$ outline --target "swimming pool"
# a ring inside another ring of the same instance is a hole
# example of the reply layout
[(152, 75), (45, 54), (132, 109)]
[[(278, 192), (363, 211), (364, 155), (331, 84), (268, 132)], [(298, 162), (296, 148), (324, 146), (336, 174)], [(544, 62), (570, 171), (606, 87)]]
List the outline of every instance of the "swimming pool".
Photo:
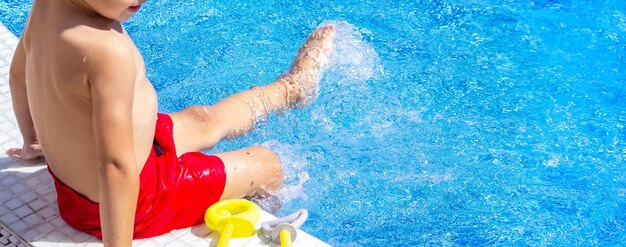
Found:
[[(284, 204), (278, 216), (303, 208), (309, 208), (311, 217), (303, 229), (334, 246), (493, 245), (617, 245), (626, 243), (626, 172), (623, 166), (626, 156), (626, 42), (626, 3), (622, 1), (544, 0), (523, 0), (330, 1), (309, 3), (297, 0), (254, 3), (242, 1), (151, 1), (126, 26), (146, 59), (148, 74), (158, 92), (161, 112), (177, 111), (191, 104), (209, 104), (253, 85), (270, 82), (287, 69), (294, 53), (310, 31), (325, 20), (347, 20), (362, 36), (361, 49), (343, 51), (353, 57), (364, 57), (366, 62), (349, 64), (346, 70), (331, 70), (322, 81), (319, 99), (309, 107), (270, 118), (249, 135), (234, 141), (222, 143), (210, 152), (221, 152), (259, 143), (278, 151), (286, 164), (287, 185), (279, 195)], [(29, 5), (19, 0), (0, 1), (0, 20), (15, 33), (20, 33)]]

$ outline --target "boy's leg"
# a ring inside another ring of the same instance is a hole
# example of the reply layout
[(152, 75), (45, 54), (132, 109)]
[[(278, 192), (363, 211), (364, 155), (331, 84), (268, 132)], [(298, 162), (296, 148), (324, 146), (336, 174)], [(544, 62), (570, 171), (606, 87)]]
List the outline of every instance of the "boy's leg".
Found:
[[(328, 25), (317, 29), (311, 34), (305, 43), (299, 50), (289, 72), (283, 75), (276, 81), (265, 86), (255, 87), (240, 93), (235, 94), (211, 106), (193, 106), (176, 113), (170, 114), (174, 127), (173, 133), (178, 156), (187, 152), (202, 150), (212, 147), (224, 138), (233, 138), (248, 131), (261, 119), (272, 112), (278, 112), (288, 108), (297, 107), (308, 103), (315, 98), (317, 91), (317, 84), (320, 78), (322, 70), (332, 50), (333, 40), (335, 33), (334, 26)], [(266, 189), (273, 190), (282, 185), (283, 178), (282, 169), (278, 156), (272, 151), (263, 147), (252, 147), (216, 155), (224, 162), (226, 173), (226, 185), (221, 199), (238, 198), (248, 195), (252, 195)]]
[(283, 174), (279, 158), (274, 152), (264, 147), (259, 146), (255, 146), (215, 155), (221, 158), (225, 165), (226, 175), (226, 184), (220, 200), (227, 199), (240, 198), (246, 196), (250, 196), (265, 190), (274, 190), (280, 187), (283, 181)]
[(253, 88), (233, 95), (210, 106), (195, 106), (187, 108), (180, 112), (170, 114), (174, 124), (174, 139), (178, 155), (191, 151), (203, 150), (212, 147), (224, 138), (233, 138), (250, 130), (257, 122), (272, 112), (278, 112), (282, 110), (307, 104), (316, 97), (317, 89), (317, 84), (321, 76), (322, 69), (325, 65), (332, 50), (333, 40), (335, 33), (334, 26), (328, 25), (319, 28), (312, 33), (304, 44), (299, 50), (289, 72), (283, 75), (276, 81), (267, 85)]

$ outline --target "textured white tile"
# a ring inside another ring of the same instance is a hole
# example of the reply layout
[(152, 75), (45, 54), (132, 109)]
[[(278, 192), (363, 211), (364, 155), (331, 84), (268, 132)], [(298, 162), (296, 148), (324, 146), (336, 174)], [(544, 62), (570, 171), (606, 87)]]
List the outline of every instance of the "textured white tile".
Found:
[(10, 189), (14, 194), (18, 195), (27, 190), (25, 186), (20, 183), (15, 183)]
[(31, 214), (23, 218), (24, 222), (28, 224), (31, 227), (35, 227), (44, 222), (43, 218), (36, 214)]
[(197, 240), (193, 242), (192, 242), (190, 246), (213, 246), (217, 245), (217, 242), (210, 242), (210, 245), (207, 244), (206, 240), (202, 239), (199, 239)]
[(183, 236), (179, 237), (180, 240), (187, 243), (190, 243), (198, 239), (199, 238), (192, 234), (184, 234)]
[(90, 235), (86, 233), (79, 232), (75, 234), (70, 239), (74, 241), (74, 242), (79, 243), (83, 242), (89, 239), (90, 237)]
[(331, 246), (323, 242), (320, 242), (315, 245), (313, 246), (318, 247), (331, 247)]
[(42, 238), (40, 239), (52, 242), (57, 242), (65, 239), (66, 238), (64, 234), (60, 232), (56, 231), (53, 231)]
[(22, 206), (22, 202), (21, 202), (17, 199), (12, 199), (4, 203), (4, 207), (5, 206), (10, 210), (14, 210)]
[(54, 216), (58, 215), (58, 212), (48, 207), (47, 207), (37, 212), (39, 215), (45, 219), (50, 219)]
[(56, 229), (60, 231), (60, 232), (67, 236), (73, 236), (78, 233), (78, 231), (72, 228), (64, 222), (63, 223), (63, 224)]
[(21, 195), (19, 196), (19, 200), (23, 203), (29, 203), (36, 199), (37, 197), (37, 195), (32, 191), (26, 191)]
[(62, 228), (66, 226), (66, 223), (62, 220), (60, 216), (55, 216), (57, 217), (54, 217), (50, 220), (49, 221), (51, 224), (57, 227), (57, 229)]
[(0, 191), (0, 203), (3, 203), (7, 201), (12, 198), (12, 196), (9, 192), (5, 191)]
[(8, 76), (8, 75), (10, 71), (10, 67), (8, 66), (3, 66), (1, 67), (0, 68), (0, 76), (1, 74), (3, 78), (9, 77)]
[(28, 204), (28, 206), (32, 208), (32, 209), (36, 211), (40, 210), (48, 205), (41, 199), (36, 199)]
[(19, 233), (27, 229), (28, 227), (28, 225), (23, 221), (19, 220), (16, 222), (11, 224), (10, 227), (12, 230), (18, 233)]
[(163, 234), (165, 235), (162, 235), (151, 238), (151, 242), (152, 242), (158, 246), (160, 246), (164, 245), (169, 241), (171, 240), (167, 234)]
[(6, 207), (4, 205), (0, 205), (0, 216), (10, 212), (12, 211), (10, 210)]
[(10, 212), (5, 214), (1, 216), (0, 215), (0, 220), (4, 223), (8, 225), (10, 225), (19, 220), (19, 217), (12, 212)]
[(41, 224), (35, 228), (42, 236), (47, 234), (55, 230), (55, 228), (49, 223), (45, 223)]
[(99, 247), (103, 246), (103, 244), (98, 242), (91, 242), (87, 243), (81, 246), (86, 247)]
[(49, 193), (43, 196), (43, 199), (50, 203), (56, 204), (57, 198), (57, 197), (56, 193), (50, 193), (49, 191)]
[(45, 170), (42, 170), (36, 174), (36, 178), (37, 176), (41, 181), (45, 181), (52, 182), (52, 178), (50, 174)]
[(4, 50), (0, 50), (0, 56), (5, 57), (11, 56), (13, 55), (13, 51), (12, 51), (8, 49), (2, 49)]
[[(21, 183), (21, 181), (23, 181), (32, 176), (33, 173), (41, 169), (43, 163), (39, 162), (29, 163), (25, 162), (22, 164), (23, 163), (18, 163), (19, 165), (18, 169), (20, 169), (20, 172), (18, 172), (11, 175), (17, 178), (20, 182), (19, 184), (26, 189), (25, 185)], [(14, 185), (15, 186), (18, 184)]]
[(146, 239), (141, 241), (136, 244), (137, 247), (146, 247), (159, 246), (158, 243), (150, 239)]
[(12, 185), (17, 182), (18, 182), (16, 178), (11, 176), (7, 176), (7, 177), (2, 178), (2, 180), (0, 180), (0, 182), (2, 185), (7, 187)]
[(45, 195), (51, 192), (52, 190), (53, 189), (47, 186), (41, 186), (41, 185), (35, 188), (34, 187), (34, 191), (40, 196)]
[(28, 241), (31, 241), (35, 239), (40, 235), (36, 230), (33, 229), (32, 228), (19, 236)]
[(25, 205), (24, 205), (13, 211), (15, 212), (17, 216), (21, 218), (33, 213), (32, 209), (31, 209)]
[(86, 240), (82, 242), (95, 242), (97, 243), (102, 242), (94, 236), (90, 234), (88, 236), (90, 237)]
[[(14, 128), (14, 123), (11, 122), (11, 118), (7, 116), (7, 112), (2, 111), (1, 113), (0, 111), (0, 130), (4, 131), (3, 135), (11, 137), (14, 137), (15, 131), (20, 131), (18, 130), (20, 129), (15, 126)], [(10, 98), (5, 95), (5, 93), (1, 93), (3, 94), (0, 94), (0, 109), (7, 108), (11, 107), (10, 106)], [(8, 86), (2, 85), (0, 81), (0, 88), (4, 88)]]
[(173, 242), (170, 242), (163, 246), (166, 247), (179, 247), (184, 244), (180, 244), (182, 243), (175, 241), (171, 241)]
[[(13, 140), (13, 137), (9, 135), (0, 135), (0, 143), (7, 143)], [(3, 132), (6, 131), (5, 129)]]
[(146, 239), (141, 239), (137, 240), (133, 240), (132, 242), (132, 246), (138, 247), (136, 246), (138, 246), (148, 240)]
[(25, 184), (31, 188), (36, 188), (34, 187), (42, 183), (42, 181), (38, 178), (40, 177), (35, 176), (30, 178), (25, 181)]

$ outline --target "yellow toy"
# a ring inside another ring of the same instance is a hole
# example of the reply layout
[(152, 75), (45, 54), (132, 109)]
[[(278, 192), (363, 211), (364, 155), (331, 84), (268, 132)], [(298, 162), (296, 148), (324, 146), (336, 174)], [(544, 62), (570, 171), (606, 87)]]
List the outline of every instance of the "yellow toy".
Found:
[(244, 199), (230, 199), (218, 202), (207, 209), (204, 219), (207, 226), (211, 229), (220, 233), (220, 237), (218, 242), (217, 247), (226, 247), (231, 237), (236, 238), (247, 237), (252, 235), (256, 232), (255, 223), (259, 220), (261, 213), (259, 208), (256, 204)]

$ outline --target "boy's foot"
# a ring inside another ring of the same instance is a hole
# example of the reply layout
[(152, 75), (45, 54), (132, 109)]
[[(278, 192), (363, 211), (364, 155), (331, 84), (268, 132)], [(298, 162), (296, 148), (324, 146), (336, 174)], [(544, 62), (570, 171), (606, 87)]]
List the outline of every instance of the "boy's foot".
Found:
[(273, 195), (265, 191), (262, 191), (252, 196), (245, 196), (244, 199), (254, 202), (256, 204), (262, 209), (274, 215), (282, 208), (282, 203), (279, 197), (274, 195)]
[(328, 61), (333, 49), (333, 39), (336, 33), (334, 25), (326, 25), (318, 28), (310, 34), (307, 40), (299, 50), (292, 64), (289, 72), (281, 76), (279, 81), (283, 83), (287, 91), (287, 107), (298, 107), (310, 104), (317, 97), (318, 89), (318, 83), (321, 77), (324, 68)]

